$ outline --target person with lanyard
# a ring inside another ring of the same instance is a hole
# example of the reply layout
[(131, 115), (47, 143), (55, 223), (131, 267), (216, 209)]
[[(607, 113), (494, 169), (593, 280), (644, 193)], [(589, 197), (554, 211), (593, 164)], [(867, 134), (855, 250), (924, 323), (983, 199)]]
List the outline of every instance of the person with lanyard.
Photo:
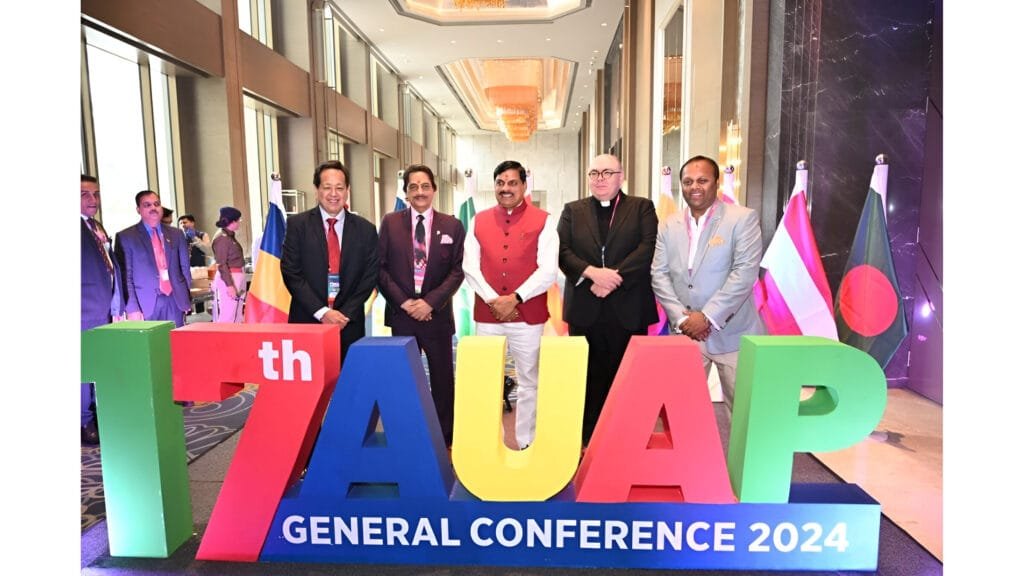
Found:
[[(124, 302), (121, 296), (121, 276), (120, 267), (111, 249), (110, 239), (102, 225), (96, 218), (101, 206), (100, 189), (97, 178), (83, 174), (81, 178), (81, 313), (80, 318), (82, 331), (119, 321), (124, 319)], [(99, 435), (97, 425), (94, 388), (92, 382), (82, 382), (81, 387), (81, 442), (90, 446), (99, 444)]]
[(706, 375), (713, 364), (717, 367), (725, 404), (724, 429), (728, 430), (735, 393), (736, 368), (741, 335), (764, 334), (764, 328), (752, 298), (753, 287), (758, 278), (762, 252), (761, 235), (757, 213), (749, 208), (725, 202), (718, 198), (719, 167), (713, 159), (698, 155), (684, 162), (680, 172), (682, 193), (687, 208), (672, 215), (659, 225), (652, 268), (652, 288), (674, 331), (698, 341)]
[(658, 320), (650, 275), (658, 224), (654, 205), (649, 199), (627, 196), (621, 189), (624, 178), (621, 163), (614, 155), (602, 154), (592, 160), (587, 174), (590, 197), (567, 203), (564, 207), (558, 225), (560, 242), (559, 265), (566, 278), (563, 300), (563, 319), (569, 326), (569, 335), (586, 337), (588, 344), (588, 359), (583, 427), (583, 444), (589, 441), (631, 337), (646, 334), (648, 326)]
[(409, 208), (385, 214), (380, 227), (379, 246), (380, 262), (379, 291), (386, 301), (384, 321), (391, 329), (393, 336), (414, 336), (419, 349), (425, 353), (429, 369), (429, 383), (442, 434), (447, 446), (451, 447), (454, 416), (454, 371), (452, 338), (455, 332), (452, 298), (465, 277), (462, 269), (465, 229), (457, 218), (437, 211), (432, 206), (437, 189), (432, 171), (427, 165), (413, 164), (403, 172), (403, 183)]
[(547, 289), (557, 280), (558, 264), (558, 239), (555, 217), (525, 200), (526, 170), (518, 161), (505, 160), (493, 170), (494, 188), (497, 205), (476, 214), (466, 238), (463, 267), (467, 281), (475, 293), (473, 315), (478, 336), (506, 336), (508, 348), (514, 360), (518, 383), (515, 416), (515, 435), (518, 448), (525, 449), (532, 443), (535, 433), (539, 354), (544, 325), (548, 318)]
[(214, 238), (212, 246), (217, 269), (217, 273), (214, 283), (215, 311), (214, 322), (225, 323), (241, 323), (246, 284), (244, 270), (244, 256), (242, 247), (234, 236), (240, 225), (242, 214), (237, 208), (228, 206), (220, 208), (220, 217), (215, 225), (222, 230)]
[(182, 232), (173, 226), (161, 223), (163, 211), (159, 195), (155, 191), (145, 190), (136, 194), (135, 201), (141, 222), (122, 230), (115, 235), (115, 253), (122, 270), (122, 285), (126, 300), (127, 320), (164, 320), (173, 322), (177, 328), (183, 326), (185, 313), (191, 310), (191, 274), (189, 265), (188, 244)]
[(377, 285), (379, 264), (377, 231), (373, 224), (348, 209), (349, 193), (349, 176), (347, 168), (338, 160), (321, 163), (314, 172), (313, 183), (317, 190), (318, 205), (312, 209), (289, 217), (282, 249), (281, 270), (284, 283), (292, 297), (288, 317), (289, 323), (319, 323), (339, 326), (341, 330), (341, 357), (343, 361), (349, 347), (365, 335), (365, 303)]

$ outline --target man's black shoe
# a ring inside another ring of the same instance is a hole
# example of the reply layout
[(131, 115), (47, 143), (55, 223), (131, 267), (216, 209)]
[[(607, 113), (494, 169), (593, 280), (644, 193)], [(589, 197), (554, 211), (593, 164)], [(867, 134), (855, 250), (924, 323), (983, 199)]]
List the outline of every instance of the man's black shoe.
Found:
[(97, 445), (100, 443), (98, 431), (95, 420), (84, 426), (81, 427), (81, 440), (82, 444), (91, 445)]

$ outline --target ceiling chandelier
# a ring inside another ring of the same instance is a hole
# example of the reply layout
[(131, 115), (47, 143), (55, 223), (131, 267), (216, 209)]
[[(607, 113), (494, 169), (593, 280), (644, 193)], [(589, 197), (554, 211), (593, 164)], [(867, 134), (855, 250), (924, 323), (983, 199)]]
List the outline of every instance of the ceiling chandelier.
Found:
[(494, 107), (500, 131), (512, 142), (522, 142), (527, 141), (538, 126), (538, 117), (540, 106), (540, 93), (538, 87), (534, 85), (498, 85), (485, 88), (485, 95)]
[(476, 8), (474, 9), (487, 8), (505, 8), (505, 0), (453, 0), (455, 7), (459, 9)]

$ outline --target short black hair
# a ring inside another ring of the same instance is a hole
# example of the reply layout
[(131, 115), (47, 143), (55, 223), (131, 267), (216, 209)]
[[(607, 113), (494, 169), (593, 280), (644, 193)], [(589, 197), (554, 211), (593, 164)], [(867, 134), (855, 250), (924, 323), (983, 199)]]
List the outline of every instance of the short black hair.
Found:
[(433, 171), (430, 167), (422, 164), (412, 164), (405, 169), (403, 173), (403, 189), (407, 187), (409, 183), (410, 174), (418, 172), (425, 173), (428, 175), (432, 188), (436, 189), (437, 188)]
[(346, 187), (350, 187), (350, 179), (348, 170), (339, 160), (330, 160), (320, 164), (316, 169), (314, 173), (313, 182), (315, 187), (319, 188), (321, 181), (321, 175), (323, 171), (330, 169), (340, 170), (344, 174)]
[(520, 180), (525, 183), (527, 178), (526, 170), (521, 163), (513, 160), (506, 160), (497, 165), (493, 173), (493, 179), (497, 179), (498, 175), (510, 169), (518, 170), (519, 174)]
[(178, 219), (178, 223), (180, 224), (182, 220), (187, 220), (193, 223), (195, 223), (195, 219), (193, 215), (191, 214), (182, 214)]
[(710, 163), (713, 168), (714, 177), (716, 181), (719, 179), (720, 172), (719, 171), (719, 167), (716, 161), (708, 157), (701, 155), (696, 155), (685, 162), (680, 168), (679, 179), (681, 180), (683, 176), (683, 171), (687, 165), (700, 161), (704, 161)]
[(81, 182), (87, 182), (94, 183), (98, 184), (98, 179), (95, 177), (90, 175), (82, 174), (81, 177)]
[(163, 211), (162, 216), (165, 218), (173, 215), (174, 210), (170, 209), (166, 207), (163, 207)]
[(137, 207), (139, 207), (141, 203), (141, 198), (147, 195), (156, 195), (159, 199), (159, 195), (157, 192), (150, 190), (144, 190), (139, 192), (135, 196), (135, 202)]

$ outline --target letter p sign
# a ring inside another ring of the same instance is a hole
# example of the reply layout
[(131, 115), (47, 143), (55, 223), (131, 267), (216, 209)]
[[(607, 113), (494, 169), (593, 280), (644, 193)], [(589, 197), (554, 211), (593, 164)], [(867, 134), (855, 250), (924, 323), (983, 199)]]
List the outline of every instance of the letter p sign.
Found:
[[(846, 448), (867, 436), (882, 418), (887, 397), (887, 388), (884, 374), (873, 357), (858, 349), (826, 338), (805, 336), (745, 336), (741, 341), (728, 463), (733, 490), (741, 502), (788, 503), (794, 452), (832, 451)], [(803, 386), (816, 388), (814, 395), (806, 400), (799, 400)]]

